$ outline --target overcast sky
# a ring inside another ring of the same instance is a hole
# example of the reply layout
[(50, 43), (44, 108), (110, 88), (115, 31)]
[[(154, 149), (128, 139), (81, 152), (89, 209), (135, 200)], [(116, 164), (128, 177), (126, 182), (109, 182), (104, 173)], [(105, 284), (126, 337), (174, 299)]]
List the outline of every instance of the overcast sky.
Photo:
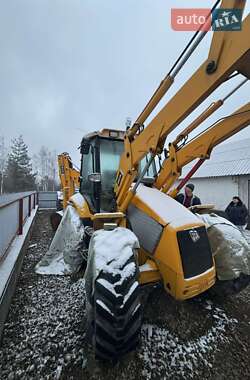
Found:
[[(126, 117), (136, 118), (192, 34), (185, 32), (176, 32), (171, 29), (170, 16), (170, 7), (211, 7), (215, 0), (174, 0), (28, 0), (2, 0), (0, 8), (0, 44), (1, 48), (0, 71), (0, 135), (4, 135), (8, 141), (22, 133), (32, 155), (43, 145), (60, 153), (67, 150), (77, 164), (80, 158), (77, 149), (84, 133), (106, 127), (124, 130)], [(177, 77), (176, 85), (166, 97), (165, 102), (207, 55), (211, 32), (185, 68), (183, 73)], [(223, 108), (212, 121), (233, 111), (249, 100), (250, 87), (248, 82)], [(213, 95), (208, 102), (218, 99), (232, 86), (231, 82), (229, 86)], [(243, 132), (239, 133), (235, 139), (250, 137), (250, 127)], [(250, 3), (244, 13), (249, 13)]]

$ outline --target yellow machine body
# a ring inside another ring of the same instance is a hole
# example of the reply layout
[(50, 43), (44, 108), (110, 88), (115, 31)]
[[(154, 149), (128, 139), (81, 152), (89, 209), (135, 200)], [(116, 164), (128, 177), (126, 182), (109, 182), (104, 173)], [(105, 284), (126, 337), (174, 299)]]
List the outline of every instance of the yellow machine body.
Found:
[[(196, 216), (169, 196), (156, 189), (140, 185), (137, 193), (134, 197), (128, 210), (127, 216), (121, 213), (106, 213), (92, 214), (88, 206), (87, 201), (81, 208), (71, 200), (81, 218), (101, 222), (95, 229), (103, 228), (103, 222), (114, 222), (120, 226), (130, 225), (138, 238), (140, 245), (138, 258), (139, 258), (140, 279), (140, 284), (147, 284), (159, 281), (162, 281), (167, 292), (176, 299), (181, 300), (193, 297), (210, 288), (215, 282), (215, 268), (208, 241), (206, 246), (204, 246), (204, 240), (200, 238), (199, 231), (206, 235), (204, 223)], [(190, 260), (194, 261), (192, 265), (195, 270), (194, 274), (185, 273), (185, 260), (183, 260), (183, 255)], [(177, 237), (184, 233), (184, 252), (180, 242), (180, 238)], [(204, 261), (204, 254), (208, 260), (207, 266), (203, 267)], [(203, 240), (202, 248), (198, 243)]]
[[(139, 240), (141, 249), (143, 249), (144, 259), (150, 257), (158, 270), (158, 275), (163, 282), (166, 291), (172, 295), (175, 299), (182, 300), (192, 297), (210, 288), (215, 283), (215, 269), (208, 240), (205, 238), (206, 232), (204, 224), (199, 218), (173, 199), (156, 189), (146, 187), (141, 184), (128, 209), (128, 220)], [(152, 272), (156, 270), (153, 269), (143, 272), (143, 283), (152, 282)], [(187, 270), (187, 265), (192, 267), (192, 271)], [(155, 279), (157, 280), (156, 272)]]

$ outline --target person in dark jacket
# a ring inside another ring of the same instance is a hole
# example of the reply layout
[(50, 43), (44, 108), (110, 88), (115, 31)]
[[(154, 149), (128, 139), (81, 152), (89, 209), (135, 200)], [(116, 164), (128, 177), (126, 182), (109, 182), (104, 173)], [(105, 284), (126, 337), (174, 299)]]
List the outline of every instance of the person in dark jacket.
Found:
[(194, 185), (191, 183), (190, 183), (186, 185), (184, 192), (184, 194), (182, 193), (178, 194), (175, 199), (180, 203), (187, 207), (187, 208), (195, 205), (200, 205), (201, 203), (200, 199), (195, 195), (193, 193), (194, 189)]
[(243, 226), (247, 223), (247, 220), (248, 212), (246, 207), (238, 196), (234, 196), (232, 200), (227, 207), (225, 211), (230, 221), (238, 227), (241, 231), (243, 230)]

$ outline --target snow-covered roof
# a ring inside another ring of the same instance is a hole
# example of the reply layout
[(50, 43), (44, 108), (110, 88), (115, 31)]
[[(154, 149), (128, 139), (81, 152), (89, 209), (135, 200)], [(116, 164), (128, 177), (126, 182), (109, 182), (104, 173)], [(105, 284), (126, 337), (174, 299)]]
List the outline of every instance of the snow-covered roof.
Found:
[[(250, 139), (243, 140), (237, 141), (225, 144), (217, 147), (212, 151), (210, 159), (203, 163), (201, 167), (198, 170), (193, 176), (193, 178), (212, 177), (230, 176), (245, 175), (250, 174)], [(182, 175), (182, 179), (186, 175), (193, 166), (194, 162), (183, 168)]]

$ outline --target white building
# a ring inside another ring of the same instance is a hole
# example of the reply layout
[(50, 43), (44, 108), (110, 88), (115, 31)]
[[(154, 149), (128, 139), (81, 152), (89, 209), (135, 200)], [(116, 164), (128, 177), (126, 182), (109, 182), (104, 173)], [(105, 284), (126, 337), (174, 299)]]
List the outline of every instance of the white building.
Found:
[[(206, 161), (202, 165), (189, 181), (195, 185), (194, 193), (201, 199), (202, 203), (213, 203), (219, 209), (225, 209), (228, 204), (232, 199), (232, 197), (236, 195), (240, 197), (249, 210), (250, 208), (250, 139), (244, 139), (246, 140), (237, 141), (218, 146), (212, 151), (210, 159)], [(183, 179), (195, 163), (192, 163), (183, 168), (181, 179), (182, 177)]]

